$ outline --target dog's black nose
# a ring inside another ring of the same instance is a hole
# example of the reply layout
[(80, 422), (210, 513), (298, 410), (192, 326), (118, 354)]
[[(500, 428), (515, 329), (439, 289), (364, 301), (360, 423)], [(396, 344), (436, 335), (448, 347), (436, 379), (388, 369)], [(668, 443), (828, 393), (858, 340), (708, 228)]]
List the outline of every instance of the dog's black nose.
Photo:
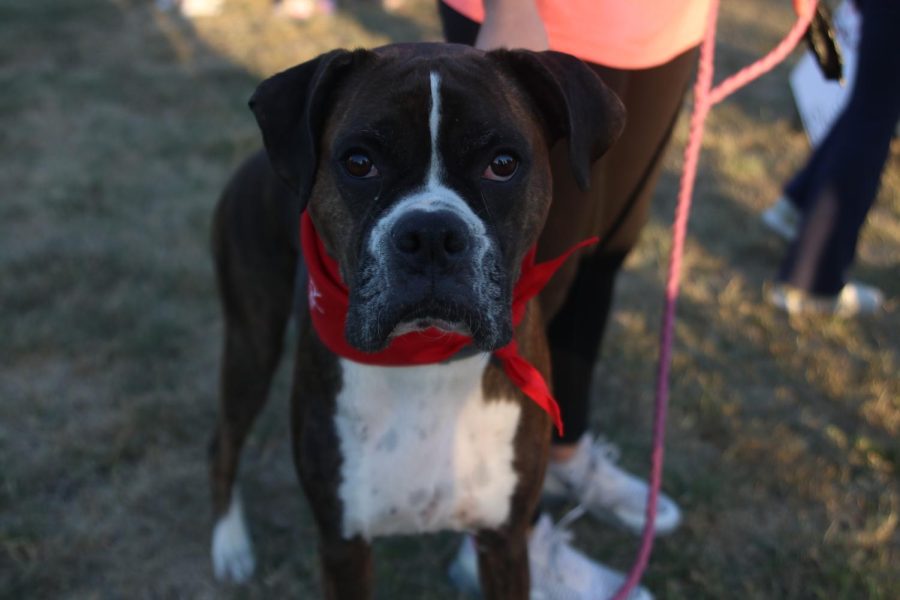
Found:
[(417, 210), (403, 216), (396, 222), (391, 232), (392, 245), (397, 255), (419, 266), (431, 266), (446, 267), (466, 258), (472, 245), (468, 228), (464, 221), (454, 213), (446, 210), (429, 212)]

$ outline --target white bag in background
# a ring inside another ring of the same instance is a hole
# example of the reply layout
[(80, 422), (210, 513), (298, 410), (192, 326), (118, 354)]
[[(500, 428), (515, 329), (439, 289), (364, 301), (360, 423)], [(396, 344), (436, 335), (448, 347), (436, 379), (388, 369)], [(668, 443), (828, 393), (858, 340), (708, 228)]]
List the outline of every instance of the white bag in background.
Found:
[(843, 61), (843, 82), (829, 81), (824, 78), (812, 53), (808, 51), (794, 69), (790, 78), (790, 84), (801, 119), (811, 144), (815, 147), (826, 136), (833, 122), (840, 113), (848, 99), (856, 73), (858, 50), (860, 35), (861, 17), (853, 2), (849, 0), (845, 0), (834, 13), (833, 22), (836, 38), (842, 53)]

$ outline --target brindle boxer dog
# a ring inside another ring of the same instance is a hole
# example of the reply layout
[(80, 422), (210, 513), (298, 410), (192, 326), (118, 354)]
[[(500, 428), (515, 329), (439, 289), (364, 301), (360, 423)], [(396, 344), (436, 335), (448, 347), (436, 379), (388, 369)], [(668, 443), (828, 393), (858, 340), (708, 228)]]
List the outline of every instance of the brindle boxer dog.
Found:
[[(371, 50), (332, 51), (262, 82), (251, 101), (266, 147), (243, 164), (227, 186), (216, 211), (213, 236), (218, 284), (226, 320), (220, 411), (211, 449), (212, 497), (216, 522), (212, 543), (213, 568), (220, 579), (243, 581), (252, 576), (254, 560), (235, 480), (241, 447), (267, 396), (292, 312), (300, 323), (292, 395), (292, 435), (296, 468), (320, 531), (319, 548), (326, 598), (370, 598), (373, 586), (370, 543), (373, 537), (450, 529), (476, 533), (483, 594), (490, 599), (525, 599), (529, 593), (526, 535), (540, 492), (547, 459), (550, 423), (549, 415), (512, 383), (492, 353), (516, 339), (520, 354), (549, 381), (549, 357), (538, 307), (533, 300), (516, 328), (511, 315), (512, 293), (527, 251), (535, 246), (551, 206), (552, 184), (549, 149), (566, 137), (572, 172), (582, 188), (588, 185), (590, 166), (618, 136), (625, 120), (622, 105), (589, 68), (575, 58), (560, 53), (499, 50), (485, 53), (461, 45), (404, 43)], [(326, 347), (312, 323), (310, 310), (330, 311), (316, 289), (309, 290), (297, 227), (304, 209), (350, 293), (343, 332), (351, 350), (379, 352), (400, 335), (421, 330), (469, 336), (472, 343), (449, 360), (421, 366), (377, 366), (343, 358)]]

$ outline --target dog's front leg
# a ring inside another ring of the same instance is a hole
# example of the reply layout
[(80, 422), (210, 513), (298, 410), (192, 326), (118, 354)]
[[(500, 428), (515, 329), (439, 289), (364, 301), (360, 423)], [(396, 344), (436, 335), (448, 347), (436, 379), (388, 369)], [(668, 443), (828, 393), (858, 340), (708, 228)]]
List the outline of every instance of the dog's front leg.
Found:
[(372, 597), (373, 589), (373, 573), (371, 545), (358, 536), (348, 540), (340, 538), (322, 539), (320, 543), (320, 556), (324, 595), (328, 600), (364, 600)]
[(483, 597), (487, 600), (528, 600), (530, 586), (526, 532), (523, 527), (499, 531), (489, 530), (480, 531), (476, 537), (479, 562), (479, 571)]

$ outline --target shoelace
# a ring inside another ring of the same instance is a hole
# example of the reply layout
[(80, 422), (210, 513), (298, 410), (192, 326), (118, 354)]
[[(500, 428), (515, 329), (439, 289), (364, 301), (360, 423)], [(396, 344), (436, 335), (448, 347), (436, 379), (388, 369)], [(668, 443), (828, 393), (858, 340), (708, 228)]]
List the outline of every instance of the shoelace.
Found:
[[(586, 510), (580, 503), (570, 510), (556, 523), (545, 530), (541, 540), (542, 545), (546, 547), (547, 561), (547, 569), (549, 573), (561, 573), (558, 563), (561, 552), (570, 546), (575, 534), (569, 529), (573, 523), (586, 514)], [(529, 600), (548, 600), (548, 595), (541, 590), (533, 586)], [(553, 598), (558, 598), (560, 593), (566, 593), (556, 588)], [(533, 572), (532, 576), (538, 575)]]
[(562, 548), (570, 545), (574, 537), (574, 533), (569, 529), (573, 523), (582, 517), (586, 513), (586, 509), (580, 504), (578, 504), (564, 515), (557, 523), (550, 526), (543, 537), (543, 540), (547, 548), (550, 560), (549, 563), (555, 573), (558, 557)]
[(612, 463), (618, 462), (621, 453), (617, 445), (603, 437), (597, 437), (594, 441), (591, 451), (592, 458), (596, 459), (597, 455), (601, 455), (607, 462)]
[[(598, 437), (593, 441), (590, 451), (590, 456), (586, 472), (591, 473), (597, 472), (609, 465), (615, 465), (620, 457), (620, 450), (615, 444), (602, 437)], [(584, 476), (574, 491), (584, 504), (589, 504), (596, 500), (600, 502), (603, 492), (599, 477)]]

